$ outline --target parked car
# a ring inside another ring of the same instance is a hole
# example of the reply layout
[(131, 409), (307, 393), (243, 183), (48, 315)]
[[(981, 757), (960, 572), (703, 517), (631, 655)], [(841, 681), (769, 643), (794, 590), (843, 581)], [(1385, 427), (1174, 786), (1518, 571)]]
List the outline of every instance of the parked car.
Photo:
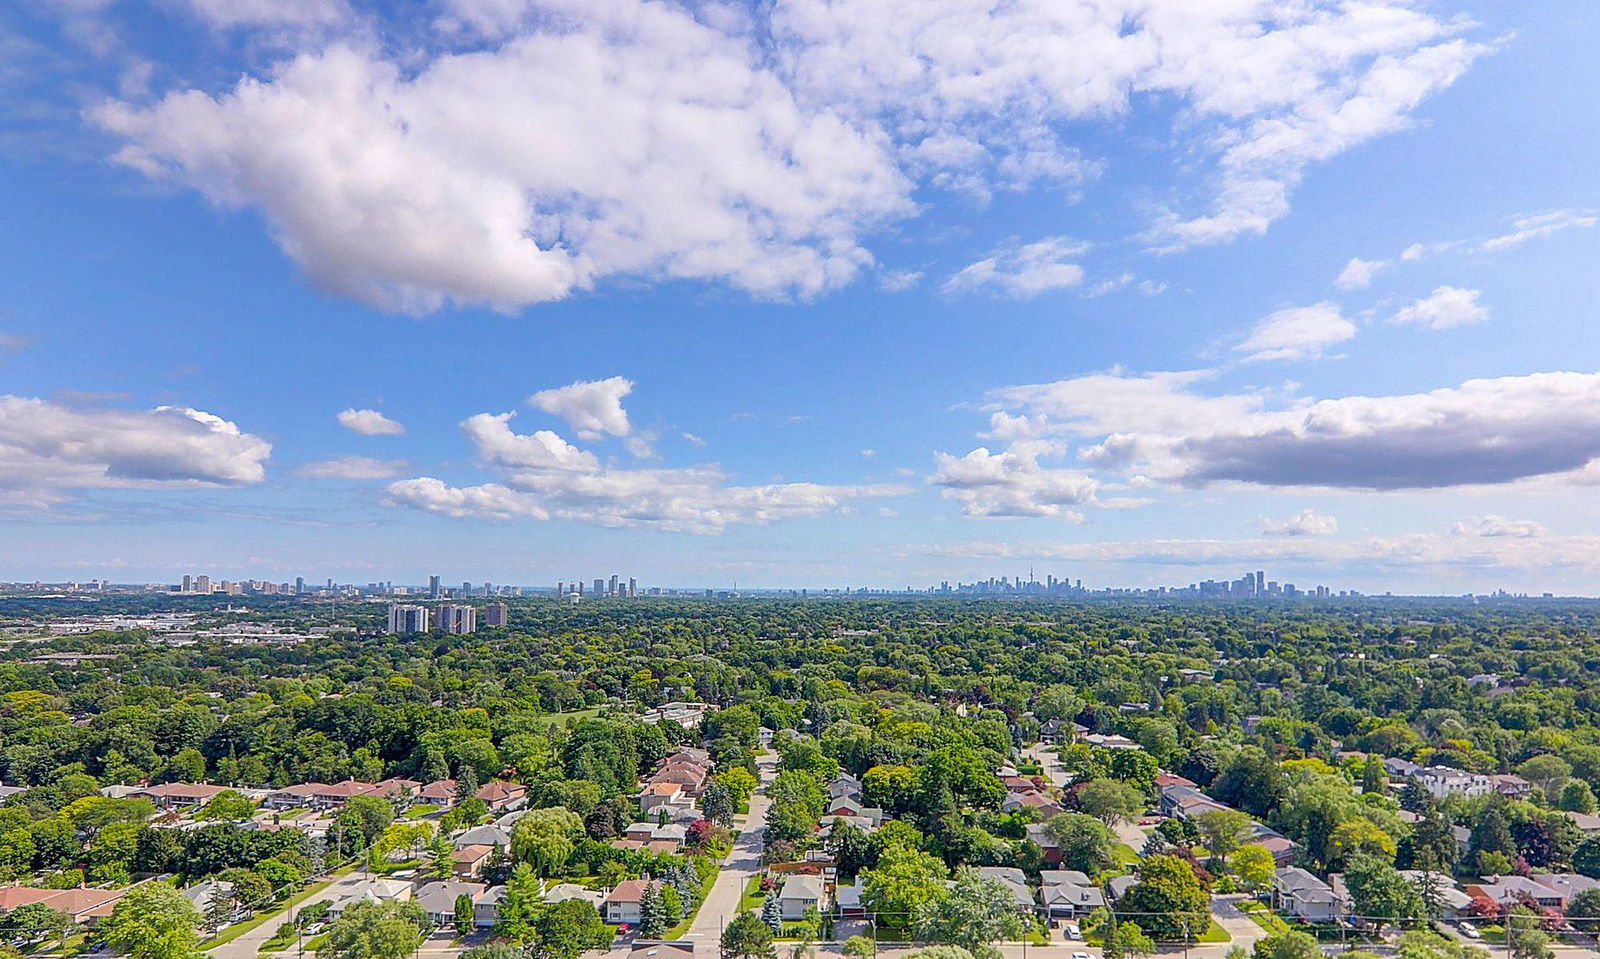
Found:
[(1482, 934), (1480, 930), (1470, 922), (1462, 921), (1458, 927), (1459, 932), (1467, 938), (1476, 940), (1481, 938)]
[(1078, 922), (1068, 922), (1065, 926), (1065, 937), (1072, 940), (1082, 940), (1083, 936)]

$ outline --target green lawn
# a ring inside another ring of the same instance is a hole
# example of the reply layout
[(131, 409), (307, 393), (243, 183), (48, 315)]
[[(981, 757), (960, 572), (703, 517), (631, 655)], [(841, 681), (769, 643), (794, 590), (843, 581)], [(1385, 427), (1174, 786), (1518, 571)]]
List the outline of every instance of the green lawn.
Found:
[(1199, 943), (1226, 943), (1231, 941), (1231, 935), (1213, 919), (1212, 919), (1206, 931), (1197, 938)]
[(598, 717), (601, 709), (597, 707), (588, 709), (536, 717), (531, 721), (543, 725), (549, 725)]
[(1118, 864), (1125, 867), (1137, 865), (1140, 861), (1140, 855), (1129, 844), (1118, 842), (1114, 850), (1114, 854)]
[(760, 912), (765, 896), (761, 889), (761, 875), (751, 876), (747, 884), (739, 906), (739, 912), (752, 911)]
[(1245, 901), (1238, 904), (1238, 908), (1249, 916), (1251, 920), (1270, 934), (1280, 935), (1290, 930), (1289, 925), (1282, 919), (1260, 902), (1252, 901)]
[(432, 804), (414, 804), (408, 808), (402, 818), (409, 820), (416, 820), (424, 818), (438, 812), (442, 807)]

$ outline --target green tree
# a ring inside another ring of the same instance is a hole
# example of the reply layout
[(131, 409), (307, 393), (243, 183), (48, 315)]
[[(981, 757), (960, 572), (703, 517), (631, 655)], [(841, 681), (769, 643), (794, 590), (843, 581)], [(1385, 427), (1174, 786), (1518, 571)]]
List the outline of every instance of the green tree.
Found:
[(1084, 814), (1066, 813), (1054, 817), (1045, 824), (1045, 831), (1060, 850), (1062, 868), (1082, 871), (1091, 876), (1097, 875), (1115, 866), (1117, 838), (1111, 829), (1095, 818)]
[(1360, 817), (1356, 817), (1339, 824), (1331, 832), (1326, 846), (1328, 859), (1327, 864), (1330, 869), (1342, 869), (1357, 857), (1365, 856), (1392, 863), (1396, 854), (1397, 846), (1393, 837), (1371, 821)]
[(1507, 948), (1512, 959), (1552, 959), (1554, 953), (1550, 946), (1550, 937), (1542, 930), (1542, 918), (1528, 907), (1519, 905), (1512, 908), (1505, 917)]
[(668, 928), (662, 902), (661, 887), (659, 883), (652, 882), (647, 884), (641, 898), (640, 907), (639, 936), (646, 939), (660, 939)]
[(1140, 916), (1142, 925), (1148, 934), (1160, 940), (1174, 940), (1186, 936), (1197, 936), (1210, 927), (1209, 896), (1189, 863), (1175, 856), (1156, 856), (1145, 860), (1140, 869), (1139, 881), (1131, 887), (1118, 904), (1119, 910)]
[(1000, 952), (992, 944), (1000, 940), (1020, 938), (1023, 926), (1017, 912), (1017, 902), (1010, 888), (1005, 883), (985, 877), (975, 869), (963, 868), (957, 871), (954, 884), (947, 895), (921, 903), (914, 916), (914, 927), (919, 937), (929, 941), (957, 945), (966, 949), (977, 959), (994, 959)]
[(317, 951), (317, 959), (404, 959), (412, 955), (428, 925), (428, 921), (420, 906), (413, 902), (383, 902), (360, 901), (350, 904), (330, 927)]
[(542, 882), (528, 863), (517, 863), (506, 885), (506, 891), (500, 905), (495, 930), (496, 935), (519, 945), (531, 944), (535, 939), (537, 919), (543, 902)]
[(893, 845), (883, 851), (876, 866), (861, 873), (862, 902), (887, 925), (906, 928), (920, 911), (946, 894), (944, 882), (947, 873), (943, 861), (912, 847)]
[(752, 912), (743, 912), (729, 922), (720, 938), (720, 959), (774, 959), (776, 954), (771, 929)]
[(472, 931), (475, 925), (475, 921), (472, 897), (465, 892), (456, 897), (453, 916), (455, 929), (461, 935), (466, 935)]
[(531, 864), (540, 876), (554, 876), (563, 867), (584, 834), (583, 820), (574, 813), (562, 807), (549, 807), (530, 811), (516, 822), (512, 829), (511, 840), (511, 853), (515, 859)]
[(1145, 959), (1155, 953), (1156, 945), (1154, 941), (1137, 923), (1127, 922), (1119, 924), (1117, 936), (1122, 952), (1127, 956), (1137, 959)]
[(153, 883), (134, 887), (114, 907), (112, 913), (101, 924), (102, 938), (112, 950), (126, 954), (131, 959), (190, 959), (197, 954), (199, 915), (194, 906), (172, 886), (164, 883)]
[(1557, 807), (1564, 811), (1591, 814), (1596, 813), (1597, 801), (1591, 786), (1586, 781), (1574, 779), (1570, 781), (1562, 788)]
[(1548, 797), (1556, 797), (1572, 774), (1572, 765), (1554, 754), (1543, 754), (1531, 758), (1516, 766), (1516, 773), (1537, 787)]
[(1415, 885), (1386, 862), (1374, 856), (1358, 856), (1349, 863), (1344, 875), (1354, 911), (1375, 924), (1379, 934), (1385, 924), (1422, 916), (1426, 910)]
[(1076, 790), (1077, 803), (1082, 812), (1112, 826), (1135, 819), (1144, 808), (1144, 795), (1138, 788), (1109, 778), (1092, 780)]
[(239, 792), (232, 790), (224, 790), (211, 798), (196, 814), (197, 819), (216, 821), (244, 821), (250, 819), (256, 808), (256, 804)]
[(1200, 836), (1212, 859), (1221, 860), (1238, 847), (1247, 835), (1252, 823), (1249, 816), (1236, 810), (1226, 809), (1212, 809), (1194, 816), (1193, 820), (1199, 831)]
[(544, 908), (535, 922), (537, 949), (543, 959), (578, 959), (587, 950), (607, 948), (613, 940), (614, 932), (604, 921), (593, 904), (583, 899), (567, 899)]
[(1324, 959), (1316, 938), (1307, 933), (1296, 931), (1290, 931), (1276, 935), (1270, 935), (1257, 941), (1253, 948), (1254, 959)]
[(1276, 862), (1271, 852), (1260, 844), (1247, 844), (1234, 851), (1228, 858), (1229, 865), (1234, 874), (1245, 887), (1252, 890), (1259, 890), (1268, 887), (1272, 882), (1276, 866)]
[(842, 954), (850, 959), (876, 959), (878, 950), (875, 940), (869, 936), (855, 935), (846, 939), (841, 948)]

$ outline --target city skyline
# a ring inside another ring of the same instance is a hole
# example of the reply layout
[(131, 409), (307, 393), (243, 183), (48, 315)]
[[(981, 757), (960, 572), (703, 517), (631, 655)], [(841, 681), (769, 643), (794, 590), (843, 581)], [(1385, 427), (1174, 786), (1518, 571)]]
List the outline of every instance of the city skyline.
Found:
[(20, 67), (0, 80), (0, 205), (0, 543), (0, 581), (178, 582), (204, 568), (212, 579), (419, 580), (448, 567), (500, 583), (595, 584), (583, 571), (625, 565), (660, 583), (899, 588), (1033, 567), (1142, 590), (1265, 568), (1287, 581), (1365, 592), (1600, 594), (1600, 340), (1597, 336), (1600, 131), (1570, 95), (1600, 83), (1600, 13), (1554, 0), (1195, 5), (1181, 2), (728, 3), (427, 0), (399, 11), (347, 0), (245, 5), (176, 0), (162, 5), (17, 3), (0, 12), (0, 33)]

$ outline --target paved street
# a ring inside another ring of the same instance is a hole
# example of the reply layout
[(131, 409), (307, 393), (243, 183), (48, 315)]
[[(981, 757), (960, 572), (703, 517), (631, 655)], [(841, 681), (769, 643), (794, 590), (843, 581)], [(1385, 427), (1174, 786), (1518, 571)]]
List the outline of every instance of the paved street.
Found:
[(765, 793), (766, 786), (776, 775), (776, 754), (768, 752), (757, 758), (761, 786), (750, 800), (749, 812), (741, 822), (735, 822), (739, 829), (733, 849), (725, 860), (717, 878), (684, 938), (697, 942), (697, 953), (713, 954), (718, 947), (722, 929), (736, 914), (748, 880), (760, 871), (760, 859), (765, 846), (763, 837), (769, 800)]
[[(286, 912), (273, 918), (233, 940), (209, 950), (206, 954), (217, 959), (257, 959), (260, 946), (274, 935), (280, 925), (288, 919), (290, 913)], [(348, 888), (363, 881), (367, 876), (359, 870), (336, 880), (330, 885), (293, 908), (295, 913), (305, 906), (318, 902), (331, 900), (343, 895)], [(281, 955), (294, 956), (292, 948)]]

